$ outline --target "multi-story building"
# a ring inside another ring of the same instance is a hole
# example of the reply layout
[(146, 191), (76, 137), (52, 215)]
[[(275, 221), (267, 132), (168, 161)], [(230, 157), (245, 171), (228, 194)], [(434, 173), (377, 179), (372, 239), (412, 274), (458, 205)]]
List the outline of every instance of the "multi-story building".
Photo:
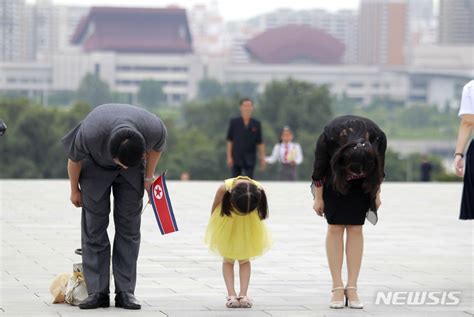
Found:
[(406, 64), (407, 55), (408, 50), (407, 45), (408, 30), (407, 9), (407, 4), (406, 0), (361, 0), (359, 16), (359, 35), (358, 56), (360, 64), (371, 65), (397, 66)]
[[(93, 7), (86, 18), (81, 21), (72, 39), (72, 43), (80, 47), (80, 54), (75, 56), (67, 54), (59, 58), (62, 66), (55, 67), (63, 74), (57, 74), (56, 78), (64, 78), (70, 75), (66, 71), (69, 58), (84, 60), (88, 67), (81, 68), (82, 72), (77, 74), (76, 79), (80, 78), (88, 72), (95, 73), (108, 82), (111, 88), (116, 91), (133, 95), (138, 91), (141, 81), (151, 79), (161, 82), (169, 103), (179, 103), (194, 96), (197, 82), (193, 79), (199, 71), (197, 67), (197, 59), (193, 52), (192, 41), (185, 9), (175, 8), (154, 9), (148, 8), (129, 8)], [(77, 88), (77, 81), (70, 85)]]
[[(289, 25), (305, 25), (320, 29), (333, 36), (344, 44), (345, 49), (342, 61), (347, 64), (353, 64), (357, 62), (357, 39), (358, 19), (357, 12), (353, 10), (341, 10), (333, 13), (323, 10), (299, 10), (281, 9), (273, 12), (255, 17), (247, 21), (239, 23), (234, 23), (230, 26), (234, 32), (232, 32), (239, 42), (239, 44), (257, 34), (274, 28), (278, 28)], [(236, 47), (235, 51), (241, 54), (240, 50)], [(235, 31), (241, 29), (240, 34)]]
[(409, 27), (410, 39), (409, 37), (410, 44), (414, 46), (422, 44), (433, 44), (437, 42), (437, 21), (434, 14), (434, 0), (409, 0), (408, 5)]
[(188, 18), (191, 32), (193, 39), (193, 44), (195, 53), (201, 56), (211, 57), (228, 55), (230, 44), (230, 40), (223, 17), (219, 13), (217, 2), (213, 1), (211, 6), (201, 5), (194, 5), (188, 12)]
[(25, 0), (2, 0), (0, 3), (0, 62), (10, 62), (23, 61), (27, 60), (27, 41), (26, 36), (27, 32), (26, 23), (26, 7)]
[(54, 54), (58, 53), (70, 48), (70, 39), (82, 16), (86, 15), (89, 9), (84, 7), (75, 7), (57, 6), (53, 4), (51, 0), (39, 0), (32, 4), (26, 4), (24, 0), (2, 0), (0, 3), (0, 61), (26, 61), (30, 62), (35, 61), (50, 61)]
[(291, 78), (327, 85), (335, 96), (344, 96), (362, 104), (368, 104), (377, 99), (386, 99), (443, 106), (447, 104), (457, 105), (463, 83), (474, 77), (473, 46), (417, 46), (413, 51), (413, 59), (411, 65), (344, 65), (344, 46), (342, 41), (319, 28), (299, 24), (273, 28), (253, 35), (249, 25), (247, 39), (241, 38), (242, 58), (241, 63), (222, 57), (203, 58), (194, 53), (185, 10), (175, 8), (159, 9), (117, 8), (92, 8), (78, 26), (72, 38), (72, 46), (52, 55), (51, 59), (28, 63), (0, 63), (0, 91), (19, 91), (46, 103), (50, 92), (65, 90), (76, 91), (82, 78), (88, 73), (95, 73), (108, 83), (111, 89), (128, 95), (127, 99), (133, 102), (142, 80), (151, 79), (161, 82), (169, 103), (178, 103), (195, 97), (199, 80), (205, 77), (215, 78), (223, 82), (240, 81), (252, 81), (258, 84), (261, 92), (269, 81)]
[(474, 0), (440, 0), (439, 7), (439, 42), (442, 44), (474, 44)]
[(22, 65), (8, 64), (0, 64), (0, 90), (21, 90), (20, 83), (33, 96), (38, 89), (42, 95), (55, 91), (68, 90), (75, 91), (83, 77), (89, 73), (95, 74), (108, 83), (111, 90), (130, 95), (129, 99), (133, 101), (142, 80), (152, 79), (161, 83), (168, 103), (175, 104), (194, 97), (196, 93), (198, 79), (202, 72), (198, 57), (193, 53), (192, 42), (185, 10), (177, 8), (154, 9), (134, 8), (94, 7), (79, 24), (71, 40), (74, 47), (52, 55), (50, 59)]
[(50, 60), (53, 54), (58, 51), (58, 31), (59, 27), (58, 20), (58, 7), (52, 4), (51, 0), (40, 0), (35, 3), (27, 6), (26, 10), (27, 42), (27, 52), (28, 60), (32, 61), (37, 60)]

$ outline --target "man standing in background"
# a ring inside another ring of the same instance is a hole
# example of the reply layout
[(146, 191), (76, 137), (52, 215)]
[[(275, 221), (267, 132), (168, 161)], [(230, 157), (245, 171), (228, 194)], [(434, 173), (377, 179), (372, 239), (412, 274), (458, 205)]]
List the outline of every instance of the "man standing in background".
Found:
[(263, 170), (266, 166), (264, 142), (263, 144), (261, 122), (251, 117), (253, 110), (253, 102), (250, 98), (245, 98), (240, 101), (240, 110), (241, 116), (230, 120), (227, 136), (227, 165), (232, 171), (232, 177), (236, 177), (244, 174), (253, 179), (253, 174), (256, 163), (256, 153), (258, 147), (260, 165)]

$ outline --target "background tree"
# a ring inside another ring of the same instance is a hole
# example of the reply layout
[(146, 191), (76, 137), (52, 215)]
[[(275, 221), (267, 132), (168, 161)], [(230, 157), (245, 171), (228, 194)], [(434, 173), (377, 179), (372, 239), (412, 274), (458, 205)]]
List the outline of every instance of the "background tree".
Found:
[(319, 86), (306, 82), (290, 79), (283, 81), (273, 81), (266, 86), (259, 102), (258, 113), (262, 119), (264, 119), (271, 123), (278, 134), (283, 126), (288, 125), (296, 132), (301, 131), (306, 131), (315, 133), (320, 132), (323, 127), (329, 122), (332, 117), (331, 105), (332, 101), (329, 91), (326, 86)]
[(109, 87), (107, 83), (101, 80), (99, 76), (89, 73), (82, 79), (77, 92), (77, 99), (88, 103), (94, 107), (103, 104), (111, 102), (111, 93)]
[[(273, 81), (266, 86), (264, 92), (260, 97), (257, 109), (257, 115), (264, 123), (264, 136), (268, 154), (279, 139), (279, 135), (283, 127), (287, 125), (292, 129), (295, 135), (295, 141), (301, 144), (304, 157), (303, 163), (298, 168), (298, 178), (302, 180), (310, 180), (312, 171), (315, 146), (317, 137), (324, 127), (332, 118), (331, 104), (332, 100), (329, 91), (326, 86), (317, 86), (310, 83), (289, 79), (284, 81)], [(265, 178), (276, 179), (275, 167), (269, 169), (264, 173), (258, 172), (257, 174)]]
[(223, 90), (222, 86), (220, 82), (214, 79), (206, 78), (207, 79), (202, 79), (198, 84), (198, 100), (205, 101), (218, 97), (222, 96), (223, 94)]
[(144, 80), (140, 82), (139, 90), (137, 95), (139, 103), (146, 108), (151, 109), (161, 105), (165, 102), (165, 95), (163, 91), (163, 85), (158, 81), (149, 79), (151, 80)]
[[(422, 106), (402, 107), (393, 103), (387, 108), (380, 99), (369, 106), (359, 105), (347, 99), (333, 100), (326, 87), (294, 80), (274, 81), (267, 85), (261, 97), (255, 98), (255, 115), (262, 123), (267, 156), (278, 139), (282, 127), (287, 124), (294, 130), (296, 142), (301, 143), (304, 154), (304, 162), (298, 169), (299, 180), (310, 181), (316, 140), (322, 129), (334, 116), (332, 110), (335, 102), (336, 115), (347, 114), (357, 114), (373, 119), (388, 134), (389, 142), (392, 137), (416, 138), (422, 136), (448, 138), (456, 133), (459, 122), (455, 109), (439, 109)], [(0, 99), (0, 117), (8, 124), (8, 132), (0, 138), (0, 178), (66, 178), (66, 156), (60, 142), (61, 138), (87, 115), (92, 108), (86, 103), (77, 103), (72, 106), (44, 107), (33, 103), (27, 99)], [(167, 147), (159, 166), (160, 170), (169, 169), (169, 178), (178, 179), (182, 172), (190, 172), (192, 179), (226, 179), (230, 173), (226, 165), (225, 140), (229, 119), (239, 115), (239, 89), (236, 85), (232, 97), (220, 95), (206, 101), (193, 101), (178, 107), (154, 108), (150, 110), (162, 118), (168, 129)], [(386, 156), (387, 181), (419, 181), (420, 154), (403, 155), (389, 150)], [(433, 166), (433, 181), (461, 181), (461, 179), (444, 172), (440, 156), (429, 156)], [(256, 179), (277, 179), (277, 165), (272, 165), (264, 172), (256, 170)], [(228, 92), (227, 86), (235, 84), (225, 84), (220, 86)]]
[(250, 98), (255, 101), (258, 97), (258, 84), (254, 82), (248, 81), (243, 81), (239, 82), (233, 81), (235, 82), (229, 82), (224, 84), (224, 92), (225, 96), (235, 99), (240, 99), (245, 97)]

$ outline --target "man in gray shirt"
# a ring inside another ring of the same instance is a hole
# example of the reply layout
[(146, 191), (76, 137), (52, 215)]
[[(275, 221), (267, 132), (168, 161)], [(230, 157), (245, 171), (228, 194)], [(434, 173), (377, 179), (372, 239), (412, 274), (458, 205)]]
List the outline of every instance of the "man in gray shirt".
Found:
[(115, 306), (130, 309), (140, 309), (141, 305), (134, 295), (136, 280), (136, 271), (140, 242), (140, 231), (141, 215), (144, 187), (148, 190), (152, 182), (155, 169), (165, 145), (166, 135), (166, 127), (157, 116), (143, 109), (129, 105), (119, 104), (105, 104), (94, 109), (72, 130), (61, 140), (68, 157), (68, 172), (71, 188), (71, 202), (77, 207), (82, 207), (81, 238), (84, 275), (89, 295), (79, 306), (82, 310), (109, 306), (110, 244), (107, 232), (110, 209), (110, 193), (114, 194), (114, 213), (115, 233), (112, 260), (115, 288)]

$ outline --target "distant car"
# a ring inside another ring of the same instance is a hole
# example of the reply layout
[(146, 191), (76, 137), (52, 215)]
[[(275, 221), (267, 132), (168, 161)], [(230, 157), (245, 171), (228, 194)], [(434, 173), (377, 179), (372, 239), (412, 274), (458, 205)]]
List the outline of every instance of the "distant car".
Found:
[(7, 129), (7, 127), (4, 121), (0, 119), (0, 136), (4, 135)]

